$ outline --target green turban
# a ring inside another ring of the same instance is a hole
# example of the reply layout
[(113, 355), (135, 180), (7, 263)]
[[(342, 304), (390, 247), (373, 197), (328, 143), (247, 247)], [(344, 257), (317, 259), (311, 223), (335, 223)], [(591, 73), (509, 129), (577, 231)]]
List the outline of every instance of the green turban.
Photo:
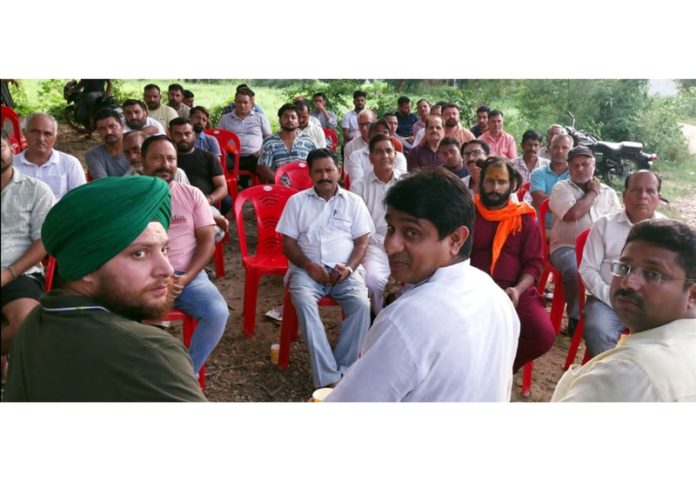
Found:
[(42, 226), (42, 240), (48, 253), (56, 258), (60, 276), (66, 280), (75, 280), (96, 270), (118, 254), (140, 235), (151, 221), (158, 221), (168, 230), (171, 217), (171, 195), (167, 183), (159, 178), (147, 176), (128, 176), (124, 177), (107, 177), (85, 184), (70, 191), (50, 210)]

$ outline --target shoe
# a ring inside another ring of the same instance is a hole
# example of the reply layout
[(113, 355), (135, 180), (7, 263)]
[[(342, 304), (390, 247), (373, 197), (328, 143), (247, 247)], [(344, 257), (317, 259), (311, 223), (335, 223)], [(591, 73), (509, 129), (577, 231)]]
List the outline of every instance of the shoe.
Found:
[(547, 301), (552, 301), (553, 299), (553, 292), (551, 289), (547, 288), (546, 288), (544, 292), (544, 299)]
[(278, 321), (282, 321), (283, 313), (283, 307), (282, 305), (274, 307), (265, 313), (265, 316), (269, 317)]
[(569, 318), (568, 322), (567, 333), (568, 331), (568, 336), (572, 338), (575, 330), (579, 321), (576, 319)]

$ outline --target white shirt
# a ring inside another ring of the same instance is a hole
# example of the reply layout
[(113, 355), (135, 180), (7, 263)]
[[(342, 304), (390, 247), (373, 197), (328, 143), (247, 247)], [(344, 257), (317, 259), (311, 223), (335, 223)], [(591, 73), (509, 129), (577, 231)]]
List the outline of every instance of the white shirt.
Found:
[(588, 213), (578, 220), (572, 221), (563, 221), (562, 219), (565, 215), (585, 194), (583, 190), (569, 179), (556, 183), (549, 198), (549, 207), (553, 214), (553, 222), (550, 235), (550, 253), (561, 247), (575, 247), (575, 242), (578, 235), (588, 228), (601, 217), (618, 212), (622, 207), (615, 191), (604, 184), (600, 184), (600, 191)]
[(83, 184), (86, 182), (85, 172), (79, 160), (74, 156), (52, 149), (51, 155), (47, 162), (39, 166), (27, 160), (25, 155), (26, 150), (18, 154), (13, 157), (13, 165), (25, 175), (31, 177), (44, 181), (51, 189), (57, 201), (70, 190)]
[[(369, 148), (364, 148), (353, 152), (344, 164), (344, 173), (353, 181), (359, 180), (374, 170), (369, 158)], [(395, 170), (400, 172), (402, 174), (407, 172), (407, 162), (405, 156), (400, 152), (396, 152), (396, 159)]]
[[(147, 117), (145, 124), (143, 128), (148, 127), (154, 126), (158, 129), (156, 135), (166, 135), (166, 132), (161, 123), (155, 119), (151, 117)], [(124, 122), (123, 125), (123, 132), (125, 133), (133, 130)]]
[(359, 134), (358, 136), (353, 139), (345, 144), (344, 148), (343, 157), (345, 163), (345, 159), (349, 159), (353, 152), (364, 148), (368, 148), (369, 146), (368, 142), (365, 142)]
[(310, 137), (314, 142), (316, 148), (326, 148), (326, 138), (323, 130), (320, 125), (318, 120), (313, 117), (310, 118), (317, 122), (315, 123), (310, 121), (308, 125), (305, 129), (297, 129), (302, 133)]
[(509, 401), (512, 387), (512, 366), (516, 353), (520, 327), (518, 317), (511, 301), (487, 274), (471, 266), (468, 260), (453, 265), (437, 269), (431, 277), (406, 292), (392, 304), (381, 311), (367, 335), (358, 359), (347, 372), (326, 401), (410, 401), (414, 402)]
[(313, 262), (332, 267), (337, 263), (346, 264), (354, 248), (354, 239), (375, 231), (368, 211), (362, 199), (357, 195), (338, 187), (336, 194), (327, 201), (317, 195), (313, 186), (290, 197), (277, 224), (276, 231), (295, 239), (304, 255)]
[(592, 359), (584, 366), (573, 365), (563, 376), (555, 388), (551, 401), (592, 402), (608, 401), (615, 402), (666, 402), (685, 401), (696, 402), (696, 318), (675, 320), (662, 326), (630, 335), (615, 348), (604, 352)]
[(387, 224), (385, 218), (386, 212), (386, 208), (383, 201), (389, 188), (397, 183), (401, 173), (395, 170), (390, 180), (385, 183), (376, 177), (373, 170), (369, 173), (350, 185), (350, 191), (361, 197), (365, 203), (370, 214), (375, 227), (375, 231), (370, 237), (370, 244), (381, 246), (383, 249), (383, 244), (387, 229)]
[[(579, 271), (586, 289), (595, 297), (607, 305), (611, 306), (609, 294), (612, 277), (609, 262), (619, 260), (621, 251), (630, 230), (634, 224), (630, 221), (624, 209), (616, 213), (601, 218), (593, 224), (584, 247), (582, 261), (579, 267)], [(662, 214), (655, 212), (652, 218), (666, 218)]]

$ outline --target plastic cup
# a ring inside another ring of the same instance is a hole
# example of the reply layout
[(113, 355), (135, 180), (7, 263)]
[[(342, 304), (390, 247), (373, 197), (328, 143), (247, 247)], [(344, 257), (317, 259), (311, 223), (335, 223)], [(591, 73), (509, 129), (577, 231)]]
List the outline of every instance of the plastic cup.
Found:
[(312, 401), (315, 402), (324, 402), (325, 398), (333, 391), (333, 388), (321, 388), (316, 390), (315, 390), (312, 395)]
[(270, 358), (272, 363), (277, 365), (279, 361), (279, 344), (273, 344), (271, 345)]

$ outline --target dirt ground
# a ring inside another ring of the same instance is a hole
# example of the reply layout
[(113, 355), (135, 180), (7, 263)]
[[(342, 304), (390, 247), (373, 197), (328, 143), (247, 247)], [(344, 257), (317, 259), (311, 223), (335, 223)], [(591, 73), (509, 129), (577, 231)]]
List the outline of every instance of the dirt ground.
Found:
[[(306, 349), (301, 339), (293, 343), (289, 367), (286, 372), (270, 362), (271, 345), (279, 342), (279, 322), (263, 315), (266, 311), (283, 303), (282, 279), (276, 276), (263, 278), (260, 285), (256, 319), (256, 334), (252, 337), (245, 337), (242, 333), (242, 301), (244, 289), (244, 274), (241, 264), (237, 231), (232, 221), (230, 229), (230, 243), (225, 245), (225, 277), (215, 281), (228, 303), (229, 317), (225, 334), (207, 363), (207, 383), (205, 394), (210, 401), (227, 402), (247, 401), (260, 402), (304, 402), (313, 392), (309, 362)], [(551, 350), (534, 362), (533, 384), (530, 396), (525, 398), (520, 395), (522, 378), (521, 373), (515, 374), (512, 401), (525, 402), (549, 401), (556, 383), (563, 373), (563, 366), (568, 350), (570, 339), (565, 333), (565, 317), (562, 330)], [(75, 155), (84, 163), (84, 152), (98, 143), (96, 134), (91, 138), (76, 134), (62, 123), (56, 148)], [(330, 340), (335, 340), (338, 332), (338, 308), (322, 308), (322, 318), (325, 318)], [(252, 210), (248, 205), (244, 215), (247, 238), (253, 250), (254, 227)], [(173, 335), (181, 335), (181, 326), (174, 325), (170, 329)], [(584, 351), (581, 345), (577, 362)], [(691, 210), (694, 203), (683, 204)]]

